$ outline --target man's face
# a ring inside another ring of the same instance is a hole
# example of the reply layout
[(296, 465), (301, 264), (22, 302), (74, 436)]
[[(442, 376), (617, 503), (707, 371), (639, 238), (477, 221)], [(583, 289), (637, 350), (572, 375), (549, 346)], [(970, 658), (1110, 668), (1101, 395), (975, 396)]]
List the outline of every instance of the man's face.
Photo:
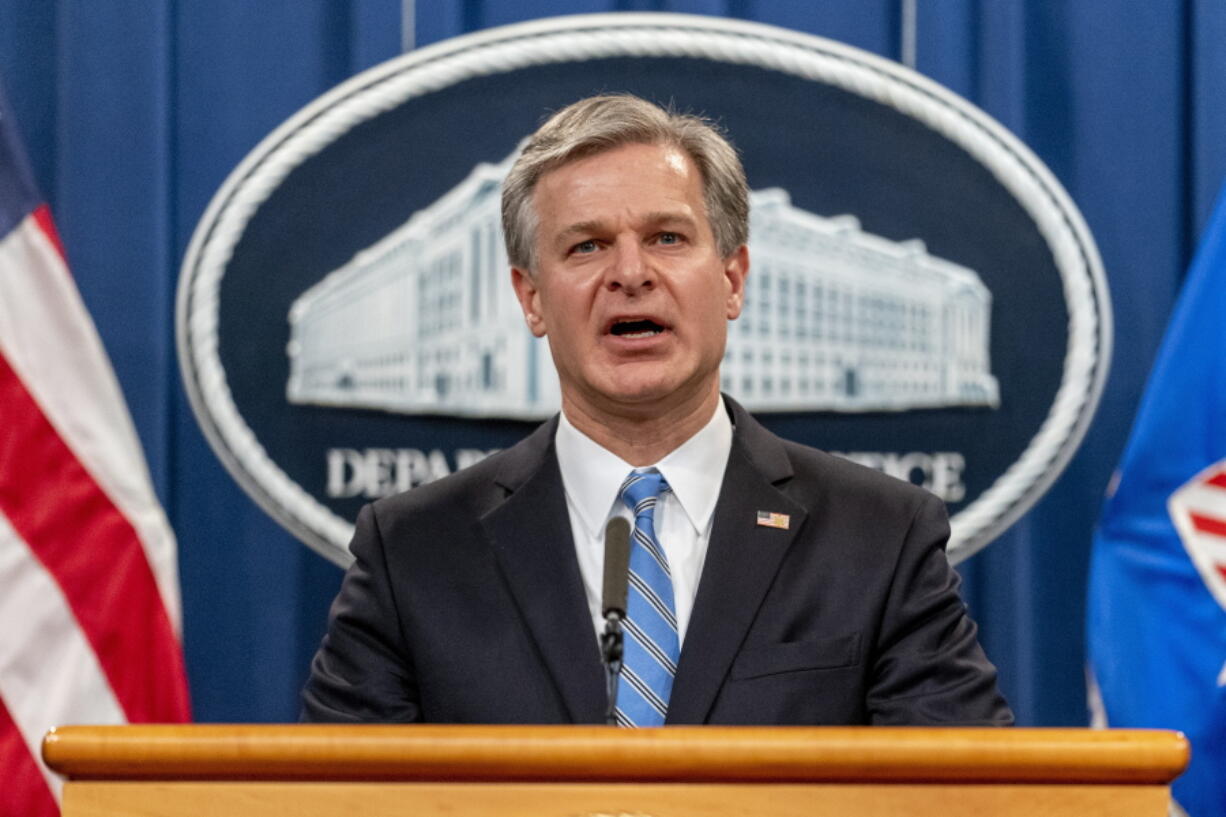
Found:
[(569, 163), (542, 175), (534, 190), (538, 218), (535, 274), (514, 268), (513, 282), (530, 328), (537, 337), (548, 335), (565, 402), (589, 413), (649, 413), (718, 392), (718, 369), (725, 346), (727, 321), (740, 315), (749, 253), (743, 246), (726, 259), (720, 257), (704, 206), (701, 173), (684, 152), (671, 146), (630, 144)]

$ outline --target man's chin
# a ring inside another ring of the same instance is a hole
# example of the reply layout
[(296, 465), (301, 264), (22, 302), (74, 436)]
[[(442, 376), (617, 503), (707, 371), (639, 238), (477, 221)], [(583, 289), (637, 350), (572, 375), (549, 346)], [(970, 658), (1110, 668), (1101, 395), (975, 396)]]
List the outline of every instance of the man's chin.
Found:
[(661, 377), (640, 377), (612, 383), (598, 391), (599, 402), (625, 413), (642, 413), (648, 415), (660, 414), (669, 407), (693, 400), (699, 401), (716, 388), (712, 385), (701, 386), (689, 381), (680, 381), (675, 377), (666, 376), (672, 373), (662, 373)]

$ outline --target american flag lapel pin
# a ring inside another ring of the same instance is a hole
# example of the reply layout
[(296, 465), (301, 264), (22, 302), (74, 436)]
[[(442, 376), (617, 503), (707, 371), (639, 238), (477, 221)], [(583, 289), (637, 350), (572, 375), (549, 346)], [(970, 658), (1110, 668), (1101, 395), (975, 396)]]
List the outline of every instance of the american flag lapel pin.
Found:
[(758, 526), (774, 528), (785, 530), (789, 529), (790, 523), (790, 516), (782, 513), (763, 511), (758, 511), (756, 519)]

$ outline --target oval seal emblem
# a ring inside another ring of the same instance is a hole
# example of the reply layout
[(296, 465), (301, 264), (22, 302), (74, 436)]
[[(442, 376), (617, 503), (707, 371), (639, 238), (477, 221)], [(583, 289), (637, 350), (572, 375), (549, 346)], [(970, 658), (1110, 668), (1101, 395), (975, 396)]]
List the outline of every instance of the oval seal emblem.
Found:
[(558, 407), (557, 383), (545, 344), (530, 337), (514, 301), (498, 227), (499, 184), (519, 143), (550, 112), (593, 92), (624, 91), (715, 119), (741, 151), (751, 187), (751, 266), (745, 314), (732, 326), (721, 376), (724, 389), (783, 437), (835, 452), (928, 487), (948, 502), (954, 527), (948, 553), (956, 562), (985, 545), (1030, 507), (1059, 474), (1084, 434), (1104, 385), (1112, 340), (1109, 299), (1099, 256), (1081, 216), (1054, 177), (1022, 143), (968, 102), (910, 70), (848, 46), (760, 24), (674, 14), (606, 14), (557, 18), (484, 31), (412, 52), (359, 75), (308, 105), (259, 144), (218, 191), (193, 236), (179, 280), (177, 327), (180, 362), (191, 403), (208, 439), (233, 476), (265, 510), (317, 551), (344, 566), (353, 519), (362, 503), (445, 475), (515, 442)]

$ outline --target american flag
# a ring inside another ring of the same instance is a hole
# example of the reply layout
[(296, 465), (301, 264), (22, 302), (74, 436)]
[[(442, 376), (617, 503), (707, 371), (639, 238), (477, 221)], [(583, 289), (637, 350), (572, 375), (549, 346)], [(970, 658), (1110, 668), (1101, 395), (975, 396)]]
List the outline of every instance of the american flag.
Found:
[(180, 640), (180, 609), (174, 536), (155, 497), (136, 434), (110, 363), (71, 276), (49, 212), (37, 192), (6, 103), (0, 93), (0, 781), (0, 817), (58, 814), (61, 783), (41, 762), (40, 745), (46, 730), (57, 724), (119, 724), (127, 722), (179, 722), (189, 719), (187, 686)]
[(787, 530), (790, 525), (790, 516), (786, 514), (775, 512), (757, 511), (757, 525), (760, 526)]

